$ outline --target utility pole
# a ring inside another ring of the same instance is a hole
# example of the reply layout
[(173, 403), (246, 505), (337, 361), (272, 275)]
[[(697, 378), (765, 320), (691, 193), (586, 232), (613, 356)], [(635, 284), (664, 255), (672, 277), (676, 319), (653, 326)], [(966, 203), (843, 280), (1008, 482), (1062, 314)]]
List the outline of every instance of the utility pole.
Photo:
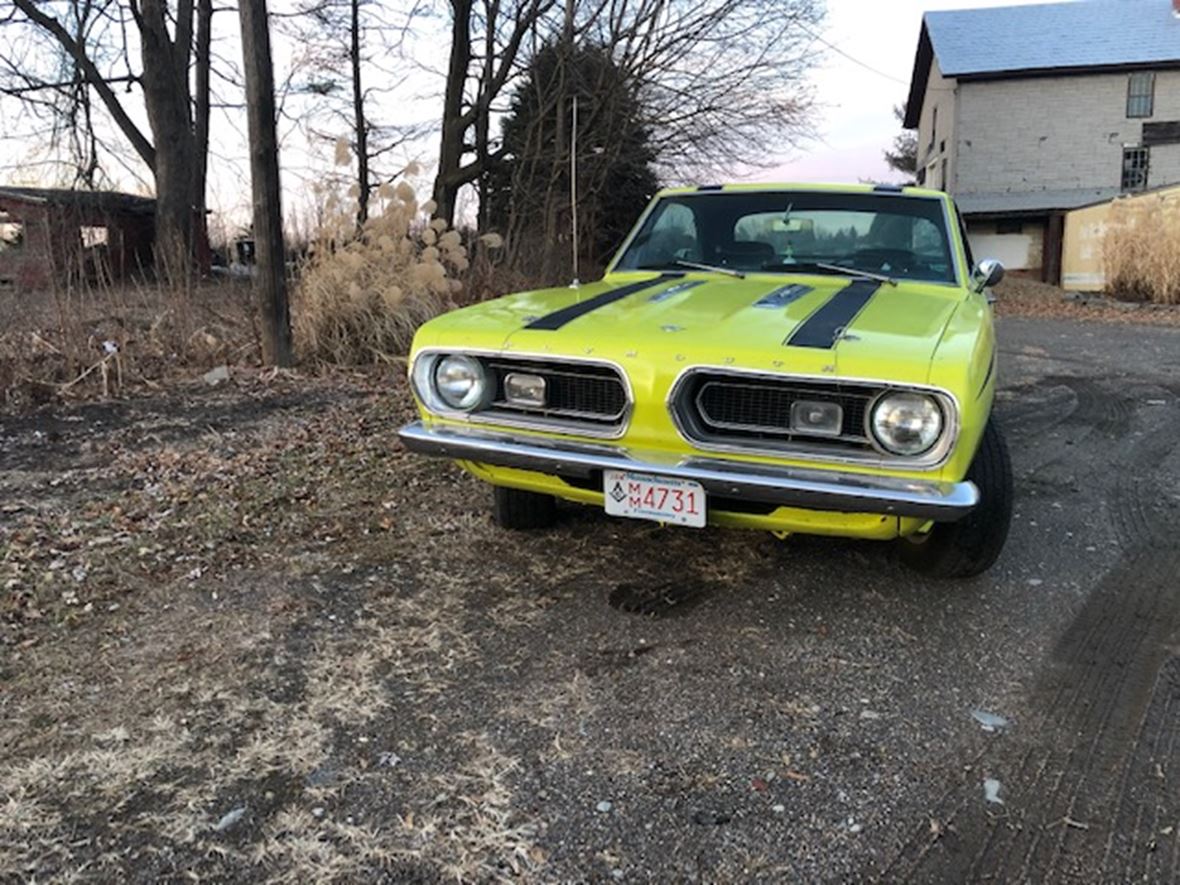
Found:
[(282, 223), (273, 77), (266, 0), (242, 0), (239, 4), (247, 110), (256, 262), (253, 285), (263, 321), (263, 362), (283, 367), (293, 364)]

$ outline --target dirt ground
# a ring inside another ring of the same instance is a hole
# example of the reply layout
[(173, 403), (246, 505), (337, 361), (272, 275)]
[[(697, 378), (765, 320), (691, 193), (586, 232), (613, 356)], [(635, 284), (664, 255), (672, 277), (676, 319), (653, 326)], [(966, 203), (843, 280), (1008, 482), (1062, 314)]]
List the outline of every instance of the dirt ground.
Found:
[(1000, 412), (1014, 453), (1018, 499), (1012, 537), (997, 568), (972, 582), (926, 582), (904, 571), (887, 545), (624, 523), (572, 505), (554, 531), (508, 534), (490, 524), (487, 490), (452, 467), (403, 454), (393, 434), (410, 411), (401, 381), (367, 376), (317, 379), (239, 372), (229, 384), (0, 419), (0, 881), (223, 881), (1174, 881), (1180, 878), (1180, 550), (1180, 330), (1008, 316), (1001, 321)]

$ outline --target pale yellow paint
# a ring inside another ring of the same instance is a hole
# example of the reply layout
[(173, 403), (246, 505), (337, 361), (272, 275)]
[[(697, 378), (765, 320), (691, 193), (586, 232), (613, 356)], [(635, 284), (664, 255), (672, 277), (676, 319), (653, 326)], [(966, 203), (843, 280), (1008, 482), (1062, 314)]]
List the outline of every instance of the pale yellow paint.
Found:
[(1104, 265), (1104, 238), (1115, 203), (1121, 208), (1149, 211), (1158, 216), (1161, 224), (1180, 225), (1180, 184), (1144, 193), (1119, 197), (1115, 200), (1084, 207), (1068, 212), (1065, 216), (1062, 255), (1062, 285), (1066, 290), (1092, 292), (1103, 291), (1106, 283)]

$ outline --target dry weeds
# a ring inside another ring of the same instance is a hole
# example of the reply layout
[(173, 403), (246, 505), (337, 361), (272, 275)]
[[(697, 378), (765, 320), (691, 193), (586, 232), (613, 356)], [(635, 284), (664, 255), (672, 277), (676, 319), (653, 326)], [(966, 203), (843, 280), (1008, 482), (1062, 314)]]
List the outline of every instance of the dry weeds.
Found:
[(1158, 304), (1180, 304), (1180, 191), (1145, 195), (1130, 200), (1117, 200), (1112, 204), (1103, 243), (1103, 254), (1108, 290), (1114, 297), (1130, 301), (1147, 301)]
[(380, 187), (370, 208), (371, 216), (357, 236), (350, 203), (331, 193), (324, 197), (326, 218), (311, 247), (312, 256), (301, 272), (293, 306), (294, 328), (297, 348), (303, 359), (337, 365), (393, 362), (407, 353), (414, 332), (423, 321), (456, 306), (468, 278), (486, 279), (494, 272), (487, 251), (499, 246), (499, 238), (490, 234), (477, 241), (475, 267), (459, 231), (450, 229), (444, 220), (429, 218), (434, 209), (433, 200), (420, 204), (412, 186), (405, 180)]

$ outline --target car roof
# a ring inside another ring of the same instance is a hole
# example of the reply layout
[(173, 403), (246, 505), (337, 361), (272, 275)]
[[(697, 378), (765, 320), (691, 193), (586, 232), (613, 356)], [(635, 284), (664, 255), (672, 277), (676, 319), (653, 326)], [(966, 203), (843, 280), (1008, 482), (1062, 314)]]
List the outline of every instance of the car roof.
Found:
[(665, 188), (657, 192), (658, 197), (699, 193), (736, 192), (766, 193), (779, 192), (808, 192), (897, 195), (913, 197), (942, 199), (946, 197), (944, 192), (931, 189), (909, 186), (873, 184), (805, 183), (758, 183), (741, 183), (694, 185)]

